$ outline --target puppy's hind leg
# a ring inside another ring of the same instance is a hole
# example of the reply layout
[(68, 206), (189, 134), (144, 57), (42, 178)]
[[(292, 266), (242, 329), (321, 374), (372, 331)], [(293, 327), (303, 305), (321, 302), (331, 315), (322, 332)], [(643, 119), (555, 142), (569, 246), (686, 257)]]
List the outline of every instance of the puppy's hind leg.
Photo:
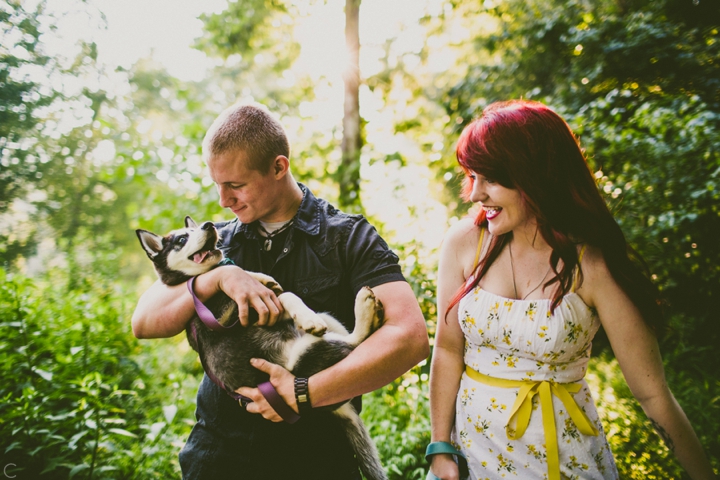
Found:
[(295, 325), (305, 332), (315, 336), (322, 336), (326, 331), (328, 326), (323, 316), (316, 313), (306, 306), (302, 300), (294, 294), (289, 292), (285, 292), (278, 296), (287, 316), (293, 319)]

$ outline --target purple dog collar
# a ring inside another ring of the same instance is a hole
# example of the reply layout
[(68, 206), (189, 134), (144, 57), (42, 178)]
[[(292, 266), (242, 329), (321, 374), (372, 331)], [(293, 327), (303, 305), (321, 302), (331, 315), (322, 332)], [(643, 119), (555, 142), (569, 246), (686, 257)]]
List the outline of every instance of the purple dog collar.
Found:
[(214, 331), (222, 330), (232, 328), (238, 323), (239, 319), (236, 319), (230, 326), (225, 326), (218, 322), (212, 313), (197, 297), (194, 292), (194, 288), (193, 288), (195, 277), (191, 277), (187, 282), (187, 287), (193, 299), (196, 312), (203, 323), (210, 329)]

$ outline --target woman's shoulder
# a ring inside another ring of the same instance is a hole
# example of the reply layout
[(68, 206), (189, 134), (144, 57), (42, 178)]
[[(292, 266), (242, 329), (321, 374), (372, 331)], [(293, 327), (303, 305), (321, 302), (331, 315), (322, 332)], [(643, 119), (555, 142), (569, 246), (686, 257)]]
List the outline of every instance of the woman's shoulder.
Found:
[(580, 248), (580, 266), (582, 274), (582, 282), (578, 288), (577, 292), (589, 306), (595, 306), (595, 299), (597, 292), (607, 286), (608, 282), (612, 283), (614, 280), (609, 270), (605, 261), (604, 256), (600, 248), (589, 245), (582, 245)]
[(604, 275), (609, 273), (602, 251), (599, 247), (588, 245), (582, 245), (580, 248), (580, 265), (584, 275), (591, 278)]
[(443, 242), (446, 247), (451, 247), (455, 249), (471, 246), (476, 247), (480, 239), (481, 233), (485, 238), (489, 235), (486, 229), (475, 224), (474, 220), (470, 217), (466, 217), (452, 224), (446, 233)]

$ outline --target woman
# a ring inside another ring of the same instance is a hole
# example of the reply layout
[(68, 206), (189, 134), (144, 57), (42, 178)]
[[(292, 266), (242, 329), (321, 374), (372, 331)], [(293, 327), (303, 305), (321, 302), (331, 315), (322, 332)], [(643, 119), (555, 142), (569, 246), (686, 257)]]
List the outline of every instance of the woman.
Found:
[(467, 460), (471, 478), (550, 478), (614, 479), (619, 476), (584, 377), (594, 335), (602, 324), (630, 388), (655, 427), (693, 479), (716, 478), (692, 428), (666, 384), (654, 329), (660, 315), (654, 287), (629, 258), (626, 241), (599, 193), (580, 148), (566, 121), (538, 102), (516, 101), (492, 104), (462, 132), (457, 148), (458, 161), (467, 174), (463, 196), (481, 207), (477, 218), (461, 220), (449, 230), (442, 248), (438, 284), (439, 319), (431, 371), (430, 390), (433, 443), (427, 448), (433, 475), (447, 480), (460, 478), (453, 454), (456, 447)]

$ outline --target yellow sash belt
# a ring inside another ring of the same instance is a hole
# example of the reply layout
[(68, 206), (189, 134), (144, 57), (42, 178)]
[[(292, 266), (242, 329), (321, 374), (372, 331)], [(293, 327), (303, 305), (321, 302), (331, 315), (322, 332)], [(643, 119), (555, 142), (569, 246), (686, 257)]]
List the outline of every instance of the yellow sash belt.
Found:
[[(570, 394), (578, 392), (582, 385), (578, 383), (558, 383), (551, 381), (510, 380), (487, 376), (466, 365), (466, 374), (474, 380), (487, 385), (504, 388), (520, 388), (506, 425), (506, 433), (509, 439), (514, 440), (520, 439), (528, 427), (532, 411), (532, 399), (539, 392), (547, 454), (549, 480), (560, 480), (560, 472), (559, 455), (552, 397), (554, 395), (561, 400), (571, 418), (581, 433), (592, 436), (597, 436), (598, 432)], [(511, 423), (515, 417), (516, 428), (512, 428)]]

